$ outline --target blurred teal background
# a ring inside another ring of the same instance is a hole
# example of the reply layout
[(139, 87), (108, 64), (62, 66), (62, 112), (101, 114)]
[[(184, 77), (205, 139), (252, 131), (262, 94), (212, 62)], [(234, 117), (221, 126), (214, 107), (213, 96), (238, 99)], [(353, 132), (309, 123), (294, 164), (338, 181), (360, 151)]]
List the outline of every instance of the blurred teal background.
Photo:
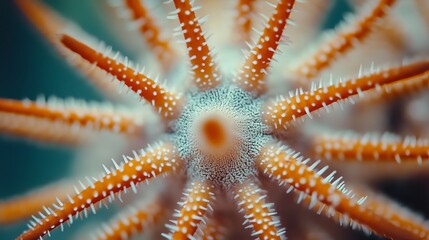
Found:
[[(101, 96), (78, 74), (67, 65), (42, 38), (20, 13), (12, 0), (1, 0), (0, 8), (0, 97), (7, 98), (21, 99), (27, 97), (34, 100), (38, 95), (81, 98), (91, 100), (102, 100)], [(67, 174), (73, 155), (73, 148), (49, 145), (40, 145), (23, 140), (0, 136), (0, 199), (23, 193), (35, 187), (49, 183), (61, 178)], [(104, 23), (102, 14), (106, 14), (99, 6), (100, 0), (89, 1), (85, 0), (56, 0), (51, 0), (46, 2), (64, 15), (78, 24), (88, 32), (118, 49), (126, 55), (132, 54), (119, 47), (117, 40), (112, 34)], [(338, 0), (325, 24), (325, 28), (331, 28), (340, 20), (344, 13), (350, 10), (344, 0)], [(25, 229), (24, 224), (15, 224), (6, 226), (0, 226), (0, 239), (12, 239), (17, 236)], [(63, 234), (60, 239), (66, 239), (67, 234)]]
[[(0, 4), (0, 70), (1, 74), (0, 97), (20, 99), (27, 97), (33, 99), (42, 94), (46, 96), (71, 97), (95, 100), (101, 100), (100, 95), (78, 74), (71, 69), (54, 51), (51, 47), (27, 21), (21, 14), (12, 0), (2, 0)], [(0, 199), (23, 193), (35, 187), (44, 185), (67, 176), (74, 149), (60, 146), (35, 144), (24, 140), (0, 136)], [(57, 9), (63, 14), (77, 23), (86, 30), (101, 38), (107, 40), (114, 45), (118, 45), (108, 33), (100, 20), (100, 12), (97, 8), (97, 1), (81, 1), (45, 1), (50, 5)], [(0, 239), (12, 239), (20, 234), (26, 228), (22, 223), (8, 226), (0, 226)]]

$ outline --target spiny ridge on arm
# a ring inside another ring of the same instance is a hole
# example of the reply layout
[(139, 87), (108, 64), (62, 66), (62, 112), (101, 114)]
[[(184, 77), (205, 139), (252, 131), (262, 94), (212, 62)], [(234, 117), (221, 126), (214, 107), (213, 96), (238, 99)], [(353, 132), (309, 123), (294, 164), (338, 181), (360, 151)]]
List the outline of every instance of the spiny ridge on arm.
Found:
[(63, 180), (31, 191), (22, 195), (16, 196), (12, 198), (4, 200), (0, 200), (0, 224), (8, 224), (16, 222), (22, 220), (30, 218), (32, 215), (36, 215), (42, 208), (44, 211), (48, 211), (46, 207), (57, 199), (57, 201), (65, 200), (67, 194), (71, 193), (73, 189), (70, 181)]
[(287, 23), (295, 2), (295, 0), (280, 0), (277, 5), (273, 14), (268, 21), (267, 25), (258, 40), (258, 41), (251, 50), (237, 76), (234, 80), (239, 86), (245, 90), (253, 93), (256, 95), (263, 93), (266, 89), (266, 75), (275, 53), (282, 38), (283, 31)]
[(69, 35), (65, 34), (61, 36), (61, 43), (69, 49), (77, 54), (89, 62), (96, 65), (99, 68), (116, 77), (119, 81), (124, 83), (127, 87), (150, 103), (161, 116), (167, 119), (175, 119), (180, 112), (181, 108), (181, 101), (180, 96), (162, 87), (161, 85), (142, 73), (128, 65), (127, 61), (123, 63), (117, 60), (118, 55), (111, 57), (104, 53), (98, 51), (75, 38)]
[(313, 118), (312, 113), (319, 113), (318, 110), (326, 109), (329, 112), (329, 106), (335, 104), (340, 104), (346, 100), (353, 101), (353, 96), (360, 96), (365, 97), (366, 92), (373, 94), (374, 91), (384, 92), (386, 87), (394, 88), (396, 83), (403, 81), (402, 85), (409, 81), (413, 82), (423, 76), (426, 77), (429, 70), (429, 62), (423, 61), (400, 66), (393, 67), (363, 75), (362, 73), (356, 78), (332, 84), (324, 85), (321, 83), (318, 88), (314, 84), (310, 90), (305, 92), (301, 89), (296, 91), (296, 93), (291, 92), (289, 97), (280, 97), (276, 100), (269, 103), (265, 106), (264, 119), (266, 123), (276, 129), (282, 127), (286, 128), (291, 124), (303, 119), (302, 117), (308, 116), (309, 118)]
[(167, 225), (171, 231), (170, 235), (162, 234), (166, 237), (170, 239), (177, 240), (183, 239), (183, 240), (192, 238), (197, 230), (200, 223), (204, 223), (206, 221), (204, 219), (207, 211), (212, 209), (210, 204), (214, 198), (213, 187), (210, 183), (206, 182), (195, 181), (191, 183), (189, 187), (184, 194), (185, 198), (183, 202), (179, 202), (179, 205), (181, 205), (181, 209), (176, 212), (175, 217), (178, 218), (172, 222), (176, 225)]
[(25, 240), (36, 239), (50, 234), (50, 232), (59, 226), (63, 229), (63, 224), (67, 222), (72, 223), (73, 219), (83, 212), (86, 217), (88, 209), (95, 213), (96, 209), (95, 204), (100, 203), (101, 205), (106, 198), (110, 201), (114, 199), (116, 194), (120, 195), (122, 191), (126, 192), (129, 187), (135, 192), (137, 191), (136, 185), (144, 181), (165, 173), (177, 170), (181, 167), (182, 162), (178, 157), (175, 147), (169, 143), (161, 143), (155, 147), (149, 147), (147, 151), (142, 151), (139, 156), (136, 152), (134, 158), (128, 157), (124, 157), (124, 162), (119, 165), (115, 162), (115, 169), (110, 170), (105, 167), (106, 174), (98, 179), (93, 179), (87, 178), (88, 186), (86, 186), (81, 182), (82, 188), (81, 192), (75, 187), (76, 195), (72, 197), (68, 196), (68, 201), (58, 203), (53, 205), (53, 208), (48, 208), (48, 212), (37, 217), (33, 216), (34, 221), (30, 221), (30, 228), (16, 239)]
[(17, 0), (16, 2), (23, 13), (28, 19), (37, 29), (55, 48), (60, 55), (68, 60), (69, 63), (78, 71), (87, 77), (88, 80), (99, 90), (105, 95), (114, 100), (124, 100), (117, 96), (117, 83), (111, 83), (105, 80), (107, 74), (103, 71), (95, 68), (89, 63), (81, 58), (74, 58), (70, 56), (74, 56), (73, 52), (68, 49), (60, 43), (58, 35), (67, 32), (73, 32), (74, 35), (78, 35), (81, 38), (91, 38), (88, 34), (71, 22), (49, 7), (38, 0)]
[(361, 197), (357, 200), (354, 193), (345, 187), (342, 177), (335, 177), (335, 171), (324, 177), (321, 175), (327, 170), (326, 166), (316, 171), (319, 160), (309, 166), (305, 163), (309, 162), (298, 155), (299, 153), (294, 152), (287, 148), (274, 145), (268, 145), (261, 153), (257, 163), (261, 172), (273, 179), (278, 181), (282, 185), (288, 185), (290, 189), (300, 192), (302, 196), (310, 198), (310, 209), (318, 204), (326, 205), (327, 208), (331, 208), (340, 214), (346, 215), (352, 220), (369, 228), (383, 236), (395, 239), (416, 239), (427, 238), (429, 235), (429, 227), (410, 221), (404, 220), (405, 224), (410, 224), (414, 227), (406, 227), (390, 218), (365, 205), (366, 197)]
[(214, 60), (201, 27), (198, 19), (194, 11), (196, 8), (192, 6), (189, 0), (174, 0), (177, 15), (180, 22), (181, 28), (188, 52), (191, 64), (191, 68), (193, 73), (194, 84), (201, 90), (207, 90), (215, 87), (220, 84), (221, 78), (218, 68)]
[[(320, 72), (328, 67), (341, 55), (343, 55), (354, 48), (354, 44), (357, 40), (362, 41), (368, 37), (379, 19), (381, 19), (387, 15), (389, 9), (397, 0), (378, 0), (374, 7), (368, 11), (363, 12), (361, 17), (350, 23), (350, 25), (345, 26), (344, 30), (340, 31), (327, 42), (322, 44), (314, 54), (308, 57), (306, 61), (299, 65), (295, 70), (296, 74), (304, 81), (304, 83), (320, 74)], [(374, 1), (367, 1), (371, 4), (374, 4)]]
[(161, 63), (164, 68), (169, 68), (177, 58), (176, 53), (171, 45), (170, 41), (167, 39), (162, 37), (161, 29), (156, 23), (155, 19), (151, 16), (150, 11), (141, 0), (123, 0), (128, 9), (130, 10), (132, 19), (139, 24), (139, 29), (141, 33), (145, 39), (148, 45), (150, 50), (153, 51)]
[(158, 222), (162, 219), (165, 214), (165, 209), (160, 204), (159, 198), (158, 201), (147, 204), (143, 206), (138, 206), (132, 207), (123, 212), (121, 212), (118, 216), (103, 227), (101, 232), (97, 236), (97, 240), (118, 239), (129, 239), (133, 236), (143, 232), (154, 224)]
[(0, 99), (0, 113), (7, 113), (30, 117), (38, 118), (50, 121), (59, 121), (70, 126), (77, 127), (77, 126), (84, 127), (88, 126), (94, 130), (106, 130), (114, 132), (127, 133), (131, 133), (137, 130), (141, 124), (141, 119), (129, 113), (118, 111), (109, 105), (86, 103), (82, 101), (61, 100), (55, 98), (51, 98), (46, 101), (40, 97), (37, 101), (24, 100)]
[(341, 134), (318, 135), (314, 137), (313, 144), (316, 155), (329, 160), (356, 161), (388, 162), (417, 161), (420, 165), (423, 160), (429, 160), (429, 139), (417, 139), (414, 137), (407, 137), (403, 139), (401, 137), (391, 134), (368, 134), (362, 135), (350, 132), (346, 132)]
[(267, 196), (255, 183), (249, 182), (244, 182), (235, 186), (234, 197), (237, 203), (240, 208), (240, 212), (243, 212), (245, 220), (243, 225), (249, 225), (253, 228), (252, 237), (256, 237), (261, 240), (266, 239), (285, 239), (285, 229), (279, 229), (280, 221), (272, 207), (273, 204), (269, 204), (264, 200)]
[(238, 0), (236, 8), (237, 10), (236, 22), (237, 26), (236, 25), (237, 31), (237, 38), (244, 43), (244, 42), (248, 42), (250, 41), (252, 26), (252, 20), (253, 16), (255, 13), (255, 0)]

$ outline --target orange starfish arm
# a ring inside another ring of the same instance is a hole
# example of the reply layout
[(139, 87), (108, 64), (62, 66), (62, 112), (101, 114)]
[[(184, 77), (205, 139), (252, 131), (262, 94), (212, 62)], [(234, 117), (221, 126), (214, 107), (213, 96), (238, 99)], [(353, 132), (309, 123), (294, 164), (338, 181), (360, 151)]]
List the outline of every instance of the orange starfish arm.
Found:
[(317, 161), (310, 166), (306, 165), (302, 158), (296, 153), (288, 149), (272, 145), (266, 147), (261, 153), (257, 163), (261, 171), (272, 178), (277, 180), (282, 184), (290, 185), (290, 189), (301, 192), (303, 197), (307, 196), (311, 198), (310, 206), (314, 206), (318, 201), (323, 204), (341, 214), (347, 215), (350, 219), (370, 228), (374, 231), (383, 236), (396, 239), (421, 239), (422, 234), (425, 237), (429, 236), (429, 228), (418, 228), (419, 231), (413, 231), (416, 229), (405, 228), (386, 216), (381, 215), (364, 205), (366, 197), (355, 199), (351, 191), (346, 189), (340, 177), (333, 181), (335, 172), (333, 172), (324, 178), (320, 175), (326, 171), (327, 167), (323, 168), (317, 172), (313, 169), (317, 167)]
[[(378, 102), (382, 102), (390, 99), (399, 98), (399, 97), (417, 93), (421, 91), (429, 88), (429, 71), (409, 77), (402, 80), (393, 82), (391, 83), (382, 85), (381, 88), (368, 91), (359, 103), (363, 105), (368, 104), (373, 104)], [(429, 60), (423, 60), (419, 62), (422, 64), (429, 65)]]
[(44, 119), (17, 114), (3, 113), (0, 112), (0, 133), (34, 140), (38, 142), (43, 142), (59, 144), (78, 145), (85, 143), (94, 132), (86, 128), (74, 128), (68, 124), (63, 123), (58, 121), (54, 122)]
[(393, 0), (378, 0), (374, 7), (368, 11), (368, 9), (363, 9), (363, 16), (353, 22), (342, 31), (338, 33), (330, 40), (319, 47), (315, 54), (307, 58), (308, 60), (298, 66), (295, 71), (302, 80), (310, 79), (315, 77), (323, 70), (331, 65), (338, 56), (343, 55), (352, 49), (353, 49), (355, 41), (362, 41), (366, 39), (376, 24), (378, 20), (386, 16), (388, 9), (397, 1)]
[(137, 115), (134, 116), (130, 113), (115, 111), (112, 106), (97, 104), (87, 104), (82, 101), (64, 101), (54, 98), (49, 99), (46, 103), (42, 98), (37, 101), (4, 99), (0, 98), (0, 114), (4, 113), (37, 118), (53, 122), (58, 121), (70, 126), (71, 127), (87, 127), (93, 130), (106, 130), (121, 133), (135, 133), (141, 126), (141, 119), (138, 119)]
[(214, 199), (213, 187), (210, 183), (206, 182), (195, 181), (190, 184), (191, 186), (186, 190), (185, 195), (186, 196), (184, 202), (179, 203), (181, 206), (181, 210), (174, 215), (178, 218), (173, 222), (177, 225), (173, 226), (169, 225), (167, 226), (172, 230), (171, 235), (163, 235), (170, 239), (178, 240), (183, 239), (183, 240), (192, 238), (198, 228), (199, 223), (203, 225), (206, 212), (211, 209), (210, 202)]
[(169, 119), (175, 118), (179, 114), (181, 101), (179, 96), (176, 94), (167, 90), (145, 75), (130, 67), (127, 63), (123, 63), (117, 60), (117, 56), (113, 57), (110, 57), (102, 53), (97, 51), (80, 41), (66, 34), (61, 36), (61, 40), (62, 44), (88, 61), (103, 70), (114, 76), (123, 83), (130, 89), (139, 95), (151, 104), (160, 113), (162, 117)]
[(395, 161), (399, 163), (402, 161), (417, 161), (420, 165), (423, 160), (429, 159), (429, 140), (425, 139), (417, 139), (413, 137), (407, 137), (403, 139), (392, 134), (385, 134), (381, 135), (377, 134), (369, 134), (361, 135), (348, 132), (348, 133), (329, 135), (328, 134), (315, 136), (313, 143), (313, 147), (316, 155), (329, 160), (364, 161), (368, 161), (391, 162)]
[(174, 0), (177, 14), (185, 41), (191, 63), (192, 72), (193, 72), (194, 83), (200, 90), (207, 90), (216, 87), (220, 82), (221, 78), (211, 53), (205, 37), (202, 31), (199, 20), (196, 16), (194, 9), (195, 9), (188, 0)]
[(385, 197), (369, 192), (365, 189), (365, 193), (369, 195), (364, 204), (364, 207), (373, 212), (387, 221), (394, 223), (398, 227), (405, 230), (410, 233), (411, 233), (409, 239), (427, 239), (429, 236), (429, 224), (422, 219), (422, 217), (410, 211), (404, 207), (399, 206), (398, 204)]
[[(20, 196), (14, 197), (10, 199), (4, 200), (0, 200), (0, 224), (5, 224), (12, 223), (26, 219), (36, 214), (43, 209), (42, 214), (46, 214), (43, 211), (47, 213), (52, 210), (44, 207), (51, 204), (57, 200), (59, 204), (66, 199), (66, 195), (73, 191), (72, 184), (68, 181), (60, 181), (49, 185), (32, 191)], [(55, 195), (56, 196), (58, 200), (55, 199)]]
[[(365, 202), (362, 204), (367, 210), (381, 217), (386, 221), (392, 222), (402, 229), (407, 229), (407, 231), (414, 233), (416, 239), (424, 239), (428, 234), (429, 225), (419, 216), (405, 208), (400, 206), (394, 202), (381, 195), (377, 195), (367, 189), (363, 190), (354, 188), (355, 194), (362, 195), (367, 195)], [(347, 215), (339, 213), (332, 208), (329, 208), (321, 202), (312, 200), (310, 196), (305, 196), (303, 202), (305, 204), (310, 208), (319, 214), (323, 213), (327, 216), (343, 226), (347, 226), (348, 225), (354, 229), (361, 229), (368, 232), (370, 230), (369, 226), (365, 226), (357, 223)]]
[(88, 34), (79, 29), (72, 23), (62, 17), (46, 5), (36, 0), (17, 0), (16, 2), (22, 11), (29, 20), (55, 48), (61, 56), (68, 59), (68, 62), (80, 72), (87, 76), (90, 81), (101, 91), (108, 96), (115, 99), (118, 98), (117, 90), (118, 88), (117, 83), (111, 83), (106, 80), (106, 74), (105, 72), (95, 68), (89, 63), (81, 58), (72, 58), (73, 53), (62, 45), (59, 41), (58, 34), (61, 34), (65, 32), (73, 32), (84, 38), (89, 38)]
[(238, 39), (243, 42), (248, 42), (251, 40), (252, 20), (254, 14), (255, 6), (255, 0), (238, 0), (237, 3), (237, 12), (236, 21), (237, 27), (236, 25)]
[(95, 213), (95, 204), (107, 198), (111, 201), (115, 198), (115, 194), (119, 194), (131, 187), (136, 192), (136, 184), (161, 174), (179, 169), (182, 160), (178, 159), (176, 149), (169, 143), (165, 143), (153, 148), (149, 148), (146, 153), (144, 150), (140, 155), (135, 154), (135, 158), (125, 157), (125, 162), (119, 166), (115, 163), (116, 170), (109, 170), (105, 168), (107, 174), (99, 179), (94, 181), (88, 178), (88, 186), (85, 187), (82, 182), (82, 192), (75, 188), (76, 194), (74, 197), (68, 197), (69, 200), (62, 204), (48, 215), (44, 215), (40, 218), (33, 216), (34, 222), (30, 222), (30, 229), (17, 238), (21, 240), (36, 239), (44, 236), (57, 227), (67, 222), (72, 223), (74, 215), (78, 216), (82, 211), (86, 215), (89, 208)]
[(247, 91), (252, 92), (257, 95), (263, 93), (266, 89), (266, 81), (265, 77), (274, 54), (277, 49), (282, 37), (283, 31), (286, 25), (295, 2), (294, 0), (280, 0), (277, 5), (275, 11), (269, 20), (263, 32), (255, 45), (251, 50), (237, 76), (234, 80), (240, 87)]
[(163, 67), (168, 68), (171, 66), (177, 56), (169, 41), (169, 40), (162, 38), (161, 29), (156, 23), (155, 19), (151, 15), (149, 11), (141, 0), (124, 0), (125, 4), (130, 11), (132, 19), (139, 24), (139, 29), (141, 33), (145, 39), (148, 45), (150, 50), (154, 52), (161, 63)]
[(126, 212), (120, 213), (118, 217), (112, 221), (108, 225), (104, 225), (103, 229), (98, 235), (97, 239), (101, 240), (104, 239), (130, 239), (133, 235), (144, 232), (145, 230), (153, 224), (158, 222), (162, 219), (165, 214), (165, 210), (160, 206), (159, 202), (154, 202), (143, 206), (133, 207), (129, 209)]
[(251, 182), (246, 182), (235, 186), (235, 195), (234, 197), (238, 204), (240, 208), (240, 212), (244, 212), (245, 221), (242, 225), (247, 224), (251, 225), (253, 229), (252, 236), (253, 238), (255, 236), (261, 240), (266, 239), (284, 239), (285, 229), (278, 229), (280, 222), (275, 215), (276, 213), (272, 208), (272, 204), (265, 203), (265, 199), (267, 196), (257, 185)]
[(416, 82), (415, 78), (426, 77), (429, 72), (429, 61), (422, 61), (402, 66), (394, 67), (342, 82), (325, 86), (321, 86), (317, 89), (314, 84), (311, 90), (305, 92), (301, 91), (294, 94), (292, 92), (288, 98), (281, 97), (277, 100), (267, 104), (264, 113), (264, 121), (269, 125), (275, 128), (282, 126), (286, 128), (297, 120), (302, 120), (306, 116), (312, 118), (312, 113), (322, 109), (329, 111), (328, 106), (337, 103), (341, 103), (345, 100), (354, 100), (350, 99), (355, 96), (363, 96), (365, 91), (379, 91), (385, 87), (390, 87), (402, 80)]

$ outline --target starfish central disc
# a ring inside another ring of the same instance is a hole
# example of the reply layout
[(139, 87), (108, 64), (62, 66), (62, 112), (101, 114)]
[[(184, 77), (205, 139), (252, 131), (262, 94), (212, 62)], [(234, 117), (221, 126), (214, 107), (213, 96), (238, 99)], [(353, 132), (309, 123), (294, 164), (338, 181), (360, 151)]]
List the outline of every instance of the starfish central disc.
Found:
[(218, 148), (221, 149), (227, 144), (228, 144), (228, 139), (230, 139), (230, 137), (227, 130), (223, 124), (223, 119), (219, 119), (215, 117), (206, 120), (202, 125), (201, 130), (204, 137), (204, 139), (207, 145), (208, 145), (214, 149)]
[(226, 186), (243, 181), (256, 172), (255, 159), (262, 147), (270, 138), (268, 134), (270, 128), (261, 121), (261, 104), (259, 100), (255, 99), (248, 93), (239, 88), (231, 86), (222, 86), (208, 91), (195, 93), (189, 97), (182, 114), (178, 119), (175, 128), (175, 138), (181, 157), (188, 162), (188, 171), (192, 178), (202, 181), (208, 180), (216, 184)]

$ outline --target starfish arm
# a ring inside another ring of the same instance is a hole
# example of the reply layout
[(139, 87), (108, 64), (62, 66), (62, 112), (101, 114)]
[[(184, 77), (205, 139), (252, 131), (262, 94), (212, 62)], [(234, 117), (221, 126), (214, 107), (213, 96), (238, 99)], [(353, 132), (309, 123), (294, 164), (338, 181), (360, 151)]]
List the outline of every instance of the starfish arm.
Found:
[(80, 100), (69, 99), (63, 100), (55, 98), (51, 98), (46, 101), (43, 97), (36, 100), (38, 101), (22, 100), (16, 100), (0, 98), (0, 114), (9, 115), (15, 115), (23, 117), (34, 118), (51, 122), (60, 122), (71, 128), (87, 128), (91, 130), (100, 131), (104, 130), (114, 132), (126, 134), (135, 134), (142, 126), (142, 121), (141, 117), (128, 111), (122, 111), (108, 104), (90, 103)]
[(85, 75), (90, 82), (94, 85), (104, 94), (110, 98), (114, 99), (118, 99), (117, 88), (118, 90), (118, 83), (111, 83), (106, 80), (106, 73), (93, 67), (94, 66), (81, 58), (73, 58), (73, 52), (63, 46), (59, 41), (58, 35), (67, 32), (71, 32), (84, 38), (91, 38), (88, 34), (84, 32), (72, 23), (58, 14), (46, 5), (37, 0), (17, 0), (16, 2), (22, 11), (29, 20), (39, 31), (55, 48), (60, 55), (68, 60), (69, 63), (73, 66), (81, 73)]
[[(393, 48), (400, 50), (402, 53), (407, 47), (407, 39), (406, 34), (404, 31), (404, 27), (403, 23), (399, 19), (398, 13), (394, 11), (383, 19), (383, 24), (378, 24), (375, 30), (372, 34), (376, 35), (374, 39), (378, 39), (382, 42), (391, 44)], [(355, 10), (358, 11), (363, 7), (365, 7), (364, 1), (354, 0), (349, 0), (350, 3)]]
[(411, 211), (406, 208), (399, 205), (395, 202), (381, 195), (373, 193), (367, 190), (361, 192), (368, 196), (364, 204), (363, 204), (368, 210), (373, 212), (387, 221), (394, 223), (397, 228), (404, 229), (410, 233), (408, 238), (417, 239), (427, 239), (429, 236), (429, 222), (425, 221), (422, 217)]
[[(426, 73), (421, 74), (390, 83), (382, 85), (381, 88), (376, 89), (368, 91), (359, 103), (360, 105), (373, 104), (379, 102), (383, 102), (388, 100), (410, 95), (415, 94), (422, 91), (422, 90), (429, 89), (429, 72), (424, 72)], [(428, 60), (418, 61), (422, 64), (429, 64)]]
[(134, 92), (151, 104), (159, 113), (163, 117), (167, 119), (174, 119), (179, 114), (181, 102), (180, 96), (164, 88), (158, 83), (151, 79), (147, 76), (137, 70), (132, 68), (131, 63), (127, 63), (127, 59), (123, 64), (118, 58), (118, 54), (110, 57), (108, 53), (103, 53), (98, 51), (75, 38), (66, 34), (61, 36), (61, 42), (66, 47), (80, 56), (90, 63), (112, 75)]
[(89, 138), (94, 132), (85, 128), (74, 128), (69, 125), (57, 121), (54, 122), (44, 119), (22, 115), (6, 113), (0, 112), (0, 133), (11, 136), (15, 136), (26, 139), (30, 139), (38, 142), (69, 145), (76, 146), (80, 145), (88, 141)]
[(257, 163), (261, 172), (278, 181), (282, 184), (286, 184), (291, 185), (289, 189), (298, 191), (303, 198), (307, 196), (310, 198), (310, 209), (319, 202), (325, 205), (331, 210), (347, 216), (352, 220), (371, 229), (380, 235), (391, 238), (398, 239), (411, 239), (424, 238), (429, 236), (429, 228), (418, 228), (418, 232), (410, 228), (405, 228), (388, 217), (379, 214), (366, 206), (365, 203), (366, 197), (355, 199), (354, 195), (351, 190), (346, 189), (341, 176), (331, 183), (334, 178), (335, 171), (324, 178), (320, 175), (326, 171), (327, 167), (323, 168), (318, 171), (313, 170), (317, 167), (318, 161), (310, 166), (306, 165), (307, 160), (303, 161), (299, 154), (283, 147), (279, 147), (274, 145), (269, 145), (261, 153)]
[(34, 221), (31, 222), (30, 229), (25, 232), (17, 238), (21, 240), (36, 239), (50, 234), (50, 231), (67, 222), (72, 223), (74, 216), (77, 216), (83, 212), (86, 216), (89, 208), (95, 213), (95, 203), (102, 203), (104, 199), (109, 198), (110, 201), (114, 199), (116, 194), (120, 195), (121, 191), (125, 191), (130, 187), (136, 192), (136, 184), (155, 177), (158, 175), (178, 170), (182, 161), (178, 159), (175, 147), (169, 143), (163, 143), (153, 148), (151, 147), (146, 151), (142, 151), (140, 155), (135, 154), (134, 158), (128, 157), (124, 157), (124, 162), (120, 165), (114, 162), (116, 169), (109, 170), (105, 168), (106, 174), (98, 179), (94, 178), (94, 181), (87, 177), (88, 187), (80, 182), (83, 188), (81, 192), (75, 187), (76, 195), (72, 197), (68, 196), (68, 201), (46, 215), (41, 215), (41, 218), (33, 216)]
[(124, 6), (130, 13), (130, 17), (138, 27), (141, 34), (144, 38), (148, 46), (150, 51), (154, 53), (164, 68), (167, 69), (172, 66), (176, 59), (177, 58), (176, 53), (169, 39), (163, 37), (161, 29), (157, 24), (156, 19), (152, 15), (150, 11), (142, 0), (122, 0)]
[[(373, 193), (371, 190), (365, 189), (354, 188), (354, 193), (360, 195), (367, 195), (363, 205), (367, 210), (383, 218), (384, 221), (393, 222), (398, 228), (405, 229), (414, 235), (413, 239), (423, 239), (428, 236), (429, 224), (420, 216), (399, 205), (391, 200), (381, 195)], [(362, 225), (353, 220), (346, 214), (340, 213), (334, 209), (328, 207), (319, 201), (313, 201), (309, 195), (302, 198), (302, 202), (318, 214), (324, 214), (338, 223), (342, 226), (349, 226), (354, 229), (359, 229), (368, 232), (372, 229), (368, 226)], [(384, 236), (394, 236), (394, 234)]]
[(195, 85), (202, 90), (207, 90), (215, 87), (221, 83), (221, 77), (208, 45), (200, 24), (200, 19), (197, 18), (194, 10), (198, 8), (192, 6), (189, 0), (174, 0), (177, 16), (180, 22), (181, 28), (188, 52), (191, 64), (191, 68), (193, 73), (193, 80)]
[(392, 134), (385, 134), (381, 135), (377, 134), (368, 134), (362, 135), (349, 132), (345, 132), (347, 133), (316, 135), (313, 140), (313, 149), (316, 155), (325, 159), (329, 160), (358, 161), (393, 162), (395, 161), (399, 163), (403, 161), (416, 161), (421, 165), (423, 160), (429, 160), (429, 139), (417, 139), (414, 137), (407, 137), (403, 139)]
[(23, 220), (29, 218), (33, 215), (36, 215), (42, 209), (47, 213), (52, 210), (45, 207), (53, 202), (57, 201), (56, 207), (63, 202), (66, 198), (67, 194), (72, 192), (73, 189), (70, 181), (64, 181), (58, 181), (53, 184), (48, 185), (38, 189), (33, 190), (23, 195), (18, 196), (5, 200), (0, 200), (0, 224), (7, 224), (12, 223)]
[(143, 233), (146, 229), (154, 224), (159, 222), (164, 216), (165, 212), (164, 208), (160, 205), (158, 201), (152, 203), (141, 206), (132, 207), (121, 213), (114, 219), (107, 224), (103, 226), (102, 230), (98, 233), (97, 239), (101, 240), (114, 239), (130, 239), (134, 235), (139, 233)]
[(277, 49), (282, 37), (284, 29), (287, 23), (295, 2), (294, 0), (280, 0), (277, 5), (273, 14), (268, 21), (266, 26), (259, 38), (257, 42), (251, 50), (237, 76), (234, 80), (240, 87), (247, 91), (252, 92), (256, 95), (263, 93), (266, 89), (266, 75), (274, 54)]
[(237, 11), (236, 20), (235, 18), (237, 33), (237, 39), (241, 42), (249, 42), (251, 39), (251, 32), (253, 23), (252, 22), (253, 16), (255, 13), (255, 0), (237, 0), (237, 4), (236, 7)]
[[(298, 27), (292, 27), (287, 29), (287, 36), (286, 40), (287, 48), (287, 53), (284, 57), (277, 59), (281, 62), (286, 61), (291, 62), (292, 59), (288, 56), (302, 55), (302, 52), (309, 48), (309, 44), (310, 46), (316, 37), (317, 38), (323, 23), (326, 17), (326, 13), (332, 8), (334, 0), (316, 0), (309, 2), (301, 1), (297, 1), (293, 11), (290, 17), (296, 25)], [(284, 79), (280, 80), (284, 83)]]
[(236, 200), (241, 212), (243, 212), (245, 220), (243, 225), (248, 224), (253, 228), (252, 237), (256, 237), (261, 240), (266, 239), (284, 239), (285, 229), (278, 229), (280, 222), (277, 216), (276, 218), (276, 212), (272, 208), (272, 204), (266, 203), (265, 199), (267, 196), (257, 185), (251, 182), (244, 182), (235, 186), (234, 199)]
[(269, 125), (276, 129), (282, 126), (286, 128), (293, 123), (298, 123), (298, 120), (302, 120), (306, 116), (312, 119), (312, 113), (320, 114), (320, 110), (324, 110), (329, 111), (328, 107), (333, 104), (340, 104), (346, 100), (353, 101), (352, 97), (359, 96), (364, 96), (364, 92), (374, 93), (373, 91), (383, 92), (382, 88), (398, 88), (393, 84), (403, 81), (402, 86), (407, 81), (411, 81), (411, 85), (420, 78), (426, 79), (429, 72), (429, 61), (421, 61), (406, 65), (390, 68), (375, 72), (345, 81), (341, 81), (335, 84), (330, 84), (326, 86), (319, 86), (317, 89), (314, 84), (310, 91), (297, 91), (294, 95), (293, 91), (288, 98), (282, 97), (267, 104), (263, 113), (265, 122)]
[[(320, 46), (317, 51), (304, 62), (298, 66), (294, 70), (300, 79), (304, 81), (315, 77), (323, 70), (332, 64), (338, 56), (343, 55), (354, 48), (354, 42), (365, 40), (370, 34), (379, 19), (383, 18), (387, 15), (388, 9), (397, 1), (393, 0), (378, 0), (369, 12), (367, 8), (362, 9), (362, 16), (357, 18), (357, 20), (343, 27), (344, 31), (340, 31), (328, 41)], [(374, 4), (372, 0), (370, 4)]]
[(191, 239), (194, 235), (198, 228), (198, 225), (206, 223), (204, 219), (207, 211), (212, 208), (210, 204), (214, 197), (213, 191), (214, 187), (208, 182), (195, 181), (190, 184), (190, 186), (184, 194), (185, 198), (183, 202), (179, 202), (181, 209), (176, 212), (175, 216), (178, 219), (172, 221), (176, 225), (167, 225), (168, 228), (170, 228), (171, 232), (169, 235), (163, 234), (167, 238), (176, 240), (185, 239)]

